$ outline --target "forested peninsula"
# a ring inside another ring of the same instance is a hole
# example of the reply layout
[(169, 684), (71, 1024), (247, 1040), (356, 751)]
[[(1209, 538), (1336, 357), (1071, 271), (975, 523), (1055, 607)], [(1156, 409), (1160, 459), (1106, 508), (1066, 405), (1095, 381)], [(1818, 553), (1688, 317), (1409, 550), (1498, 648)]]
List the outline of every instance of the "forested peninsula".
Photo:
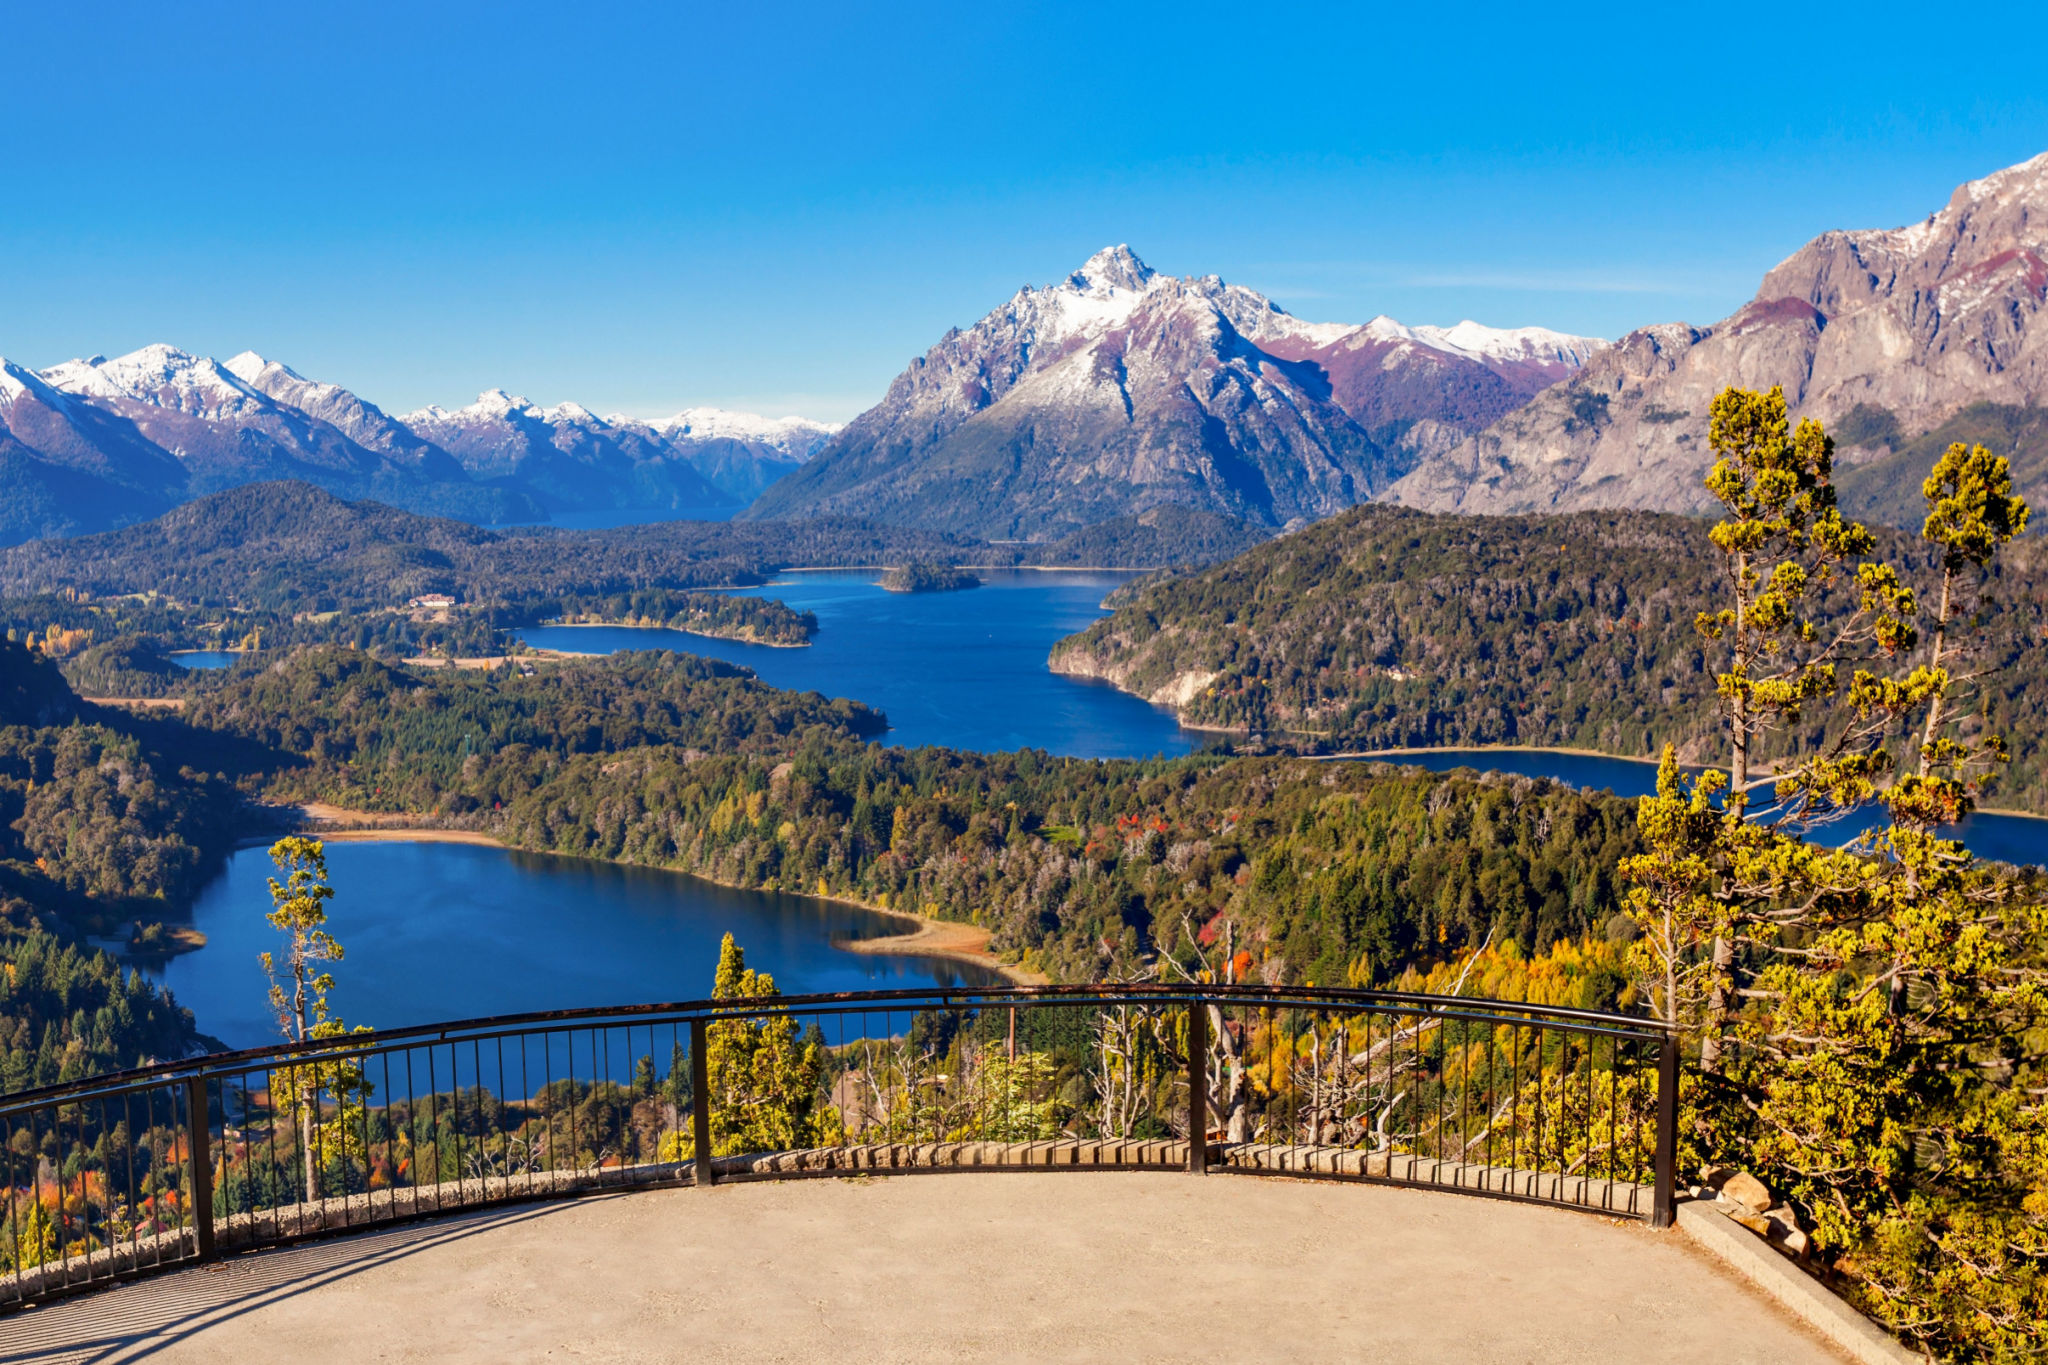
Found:
[[(1627, 511), (1499, 517), (1437, 515), (1389, 506), (1364, 506), (1273, 540), (1207, 571), (1134, 583), (1111, 598), (1115, 613), (1054, 647), (1049, 662), (1054, 671), (1104, 680), (1176, 710), (1185, 725), (1250, 735), (1295, 752), (1326, 753), (1491, 745), (1574, 747), (1631, 757), (1653, 757), (1668, 742), (1687, 760), (1714, 757), (1718, 725), (1708, 647), (1695, 630), (1696, 613), (1721, 591), (1723, 569), (1700, 518)], [(1987, 698), (1987, 722), (2011, 738), (2014, 762), (1992, 780), (1985, 802), (2048, 813), (2048, 556), (2038, 538), (2014, 544), (1986, 593), (1992, 663), (2004, 665)], [(1924, 584), (1933, 561), (1918, 539), (1875, 527), (1880, 555)], [(1847, 585), (1834, 593), (1822, 619), (1854, 605)]]

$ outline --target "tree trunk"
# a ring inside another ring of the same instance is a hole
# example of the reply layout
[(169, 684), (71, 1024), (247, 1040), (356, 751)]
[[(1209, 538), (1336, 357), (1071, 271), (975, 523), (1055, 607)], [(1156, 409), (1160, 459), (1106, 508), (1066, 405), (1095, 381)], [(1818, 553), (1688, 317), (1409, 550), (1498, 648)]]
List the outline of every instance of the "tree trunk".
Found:
[(318, 1199), (318, 1175), (313, 1138), (314, 1130), (314, 1109), (317, 1093), (301, 1090), (301, 1134), (305, 1187), (305, 1201), (312, 1202)]

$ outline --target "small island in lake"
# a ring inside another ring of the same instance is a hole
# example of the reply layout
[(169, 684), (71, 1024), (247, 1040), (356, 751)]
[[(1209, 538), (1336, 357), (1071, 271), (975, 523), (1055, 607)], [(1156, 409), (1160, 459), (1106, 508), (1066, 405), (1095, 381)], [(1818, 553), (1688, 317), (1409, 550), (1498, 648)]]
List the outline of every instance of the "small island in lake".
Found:
[(914, 562), (887, 571), (880, 580), (880, 584), (886, 591), (907, 593), (956, 591), (982, 586), (983, 580), (973, 572), (951, 565)]

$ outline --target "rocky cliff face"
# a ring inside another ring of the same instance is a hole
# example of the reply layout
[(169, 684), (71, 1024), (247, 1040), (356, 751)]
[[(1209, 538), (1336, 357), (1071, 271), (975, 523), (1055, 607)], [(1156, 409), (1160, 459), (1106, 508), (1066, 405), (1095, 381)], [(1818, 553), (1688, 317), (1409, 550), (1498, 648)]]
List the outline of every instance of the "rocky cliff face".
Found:
[(1303, 323), (1258, 293), (1210, 277), (1163, 277), (1121, 245), (1098, 253), (1066, 280), (1044, 289), (1026, 288), (966, 331), (950, 333), (898, 377), (881, 403), (841, 430), (806, 467), (771, 488), (746, 514), (758, 518), (847, 514), (993, 537), (1047, 538), (1118, 516), (1176, 503), (1275, 527), (1328, 515), (1375, 495), (1413, 464), (1417, 451), (1450, 443), (1571, 372), (1602, 342), (1530, 329), (1510, 334), (1467, 324), (1451, 329), (1407, 329), (1385, 318), (1363, 326)]
[(1700, 481), (1711, 464), (1705, 438), (1708, 404), (1723, 386), (1783, 387), (1797, 415), (1838, 424), (1861, 407), (1856, 427), (1923, 433), (1976, 402), (2030, 407), (2048, 398), (2048, 329), (2040, 316), (2048, 301), (2048, 154), (1960, 187), (1942, 210), (1907, 228), (1824, 233), (1767, 274), (1753, 301), (1710, 329), (1671, 324), (1642, 329), (1590, 359), (1580, 372), (1451, 450), (1426, 458), (1387, 492), (1387, 500), (1438, 510), (1498, 513), (1606, 507), (1699, 511), (1708, 502)]

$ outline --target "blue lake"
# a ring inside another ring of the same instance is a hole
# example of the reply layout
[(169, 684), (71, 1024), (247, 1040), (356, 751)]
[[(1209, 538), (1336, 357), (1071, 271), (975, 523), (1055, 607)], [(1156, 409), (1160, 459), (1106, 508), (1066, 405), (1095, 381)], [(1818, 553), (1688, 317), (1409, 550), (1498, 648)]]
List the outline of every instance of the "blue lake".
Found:
[[(733, 890), (678, 873), (464, 844), (335, 842), (327, 850), (333, 886), (329, 927), (347, 948), (333, 1001), (348, 1022), (392, 1027), (523, 1011), (697, 999), (709, 995), (721, 937), (729, 931), (747, 952), (749, 966), (770, 972), (786, 994), (997, 983), (993, 973), (940, 959), (856, 954), (833, 943), (904, 932), (905, 922), (839, 903), (801, 896)], [(193, 924), (209, 938), (206, 947), (173, 958), (156, 974), (197, 1017), (200, 1029), (237, 1048), (276, 1040), (257, 954), (278, 948), (278, 934), (268, 925), (270, 860), (262, 847), (235, 852), (195, 905)]]
[(1172, 714), (1103, 684), (1053, 675), (1044, 663), (1053, 643), (1102, 617), (1101, 599), (1129, 575), (1095, 572), (991, 572), (983, 587), (958, 592), (901, 594), (881, 590), (876, 572), (804, 572), (744, 592), (816, 613), (820, 627), (810, 647), (777, 649), (668, 630), (590, 626), (543, 626), (517, 632), (531, 646), (567, 652), (600, 654), (632, 649), (672, 649), (746, 664), (772, 685), (856, 699), (886, 711), (892, 727), (884, 742), (995, 751), (1034, 747), (1073, 757), (1130, 757), (1186, 753), (1205, 746), (1205, 736), (1180, 728)]
[[(721, 935), (729, 930), (790, 993), (981, 982), (979, 972), (940, 960), (859, 955), (833, 944), (897, 931), (901, 921), (802, 896), (731, 890), (679, 874), (456, 844), (338, 843), (329, 848), (337, 894), (331, 926), (348, 948), (336, 1001), (346, 1019), (389, 1026), (529, 1010), (695, 998), (707, 993)], [(548, 627), (521, 632), (536, 646), (585, 653), (666, 647), (745, 663), (772, 684), (852, 697), (887, 710), (894, 727), (887, 742), (996, 750), (1036, 747), (1079, 757), (1128, 757), (1189, 752), (1206, 742), (1167, 713), (1108, 687), (1054, 676), (1043, 663), (1053, 642), (1100, 617), (1099, 600), (1124, 577), (1105, 573), (995, 573), (986, 587), (955, 593), (901, 595), (882, 592), (871, 573), (802, 573), (749, 592), (818, 613), (821, 629), (809, 649), (774, 649), (673, 632), (591, 627)], [(268, 1041), (273, 1033), (256, 955), (275, 940), (266, 923), (268, 860), (256, 848), (237, 853), (200, 897), (193, 919), (210, 945), (170, 960), (160, 974), (206, 1031), (237, 1047)], [(1383, 760), (1442, 771), (1460, 766), (1546, 777), (1631, 797), (1653, 790), (1656, 768), (1647, 761), (1536, 750), (1472, 749), (1393, 755)], [(1965, 823), (1962, 837), (1980, 854), (2009, 861), (2048, 862), (2048, 821), (1982, 814)]]
[[(1585, 789), (1607, 789), (1622, 797), (1633, 798), (1654, 793), (1658, 766), (1652, 761), (1534, 749), (1448, 749), (1386, 756), (1379, 761), (1423, 767), (1439, 773), (1462, 767), (1555, 779)], [(1950, 832), (1980, 856), (2016, 863), (2048, 863), (2048, 819), (1978, 812)], [(1814, 836), (1818, 839), (1842, 843), (1862, 826), (1844, 823), (1832, 837), (1826, 832)]]
[(179, 651), (166, 655), (173, 664), (190, 669), (213, 669), (230, 667), (239, 656), (233, 652), (219, 651)]

